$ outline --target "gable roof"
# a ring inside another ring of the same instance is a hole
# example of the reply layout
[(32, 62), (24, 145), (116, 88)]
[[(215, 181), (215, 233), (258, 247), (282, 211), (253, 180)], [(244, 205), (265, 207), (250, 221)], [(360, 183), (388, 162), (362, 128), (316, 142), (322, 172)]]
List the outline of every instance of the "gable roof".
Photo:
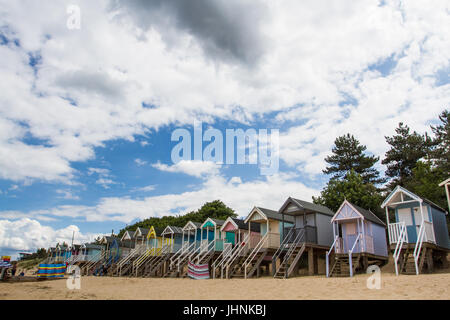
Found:
[[(228, 217), (225, 221), (220, 230), (222, 231), (225, 226), (229, 223), (233, 223), (237, 228), (237, 229), (244, 230), (248, 230), (249, 228), (248, 223), (246, 223), (243, 219)], [(250, 231), (256, 232), (260, 232), (260, 225), (256, 223), (252, 224), (250, 224)]]
[(214, 225), (215, 223), (216, 228), (222, 226), (224, 224), (225, 220), (216, 219), (212, 218), (207, 218), (203, 224), (201, 225), (202, 229), (204, 225), (209, 221), (213, 222)]
[(176, 226), (167, 226), (161, 233), (161, 235), (172, 234), (181, 234), (183, 233), (183, 229)]
[(188, 231), (186, 230), (200, 229), (202, 224), (202, 223), (190, 221), (188, 221), (185, 226), (183, 226), (182, 230)]
[[(278, 211), (281, 214), (285, 209), (288, 205), (290, 203), (294, 203), (299, 209), (304, 211), (307, 212), (315, 212), (320, 213), (331, 216), (334, 216), (334, 212), (327, 207), (325, 206), (316, 204), (302, 200), (290, 197), (289, 197)], [(285, 215), (290, 215), (287, 213), (285, 213)]]
[[(397, 185), (394, 189), (386, 198), (381, 205), (381, 208), (384, 208), (389, 205), (390, 200), (398, 193), (400, 192), (405, 194), (410, 197), (414, 200), (421, 202), (424, 202), (433, 207), (445, 213), (445, 215), (449, 213), (444, 209), (430, 200), (427, 199), (419, 196), (408, 190), (404, 188), (399, 185)], [(401, 203), (396, 203), (399, 204)]]
[[(352, 203), (347, 200), (343, 200), (345, 201), (341, 204), (341, 206), (336, 213), (336, 215), (338, 214), (341, 209), (346, 203), (350, 205), (356, 211), (367, 220), (379, 225), (386, 227), (386, 224), (380, 219), (372, 212), (371, 211), (358, 206)], [(332, 221), (335, 218), (333, 217)]]
[[(244, 222), (246, 222), (247, 223), (250, 218), (253, 214), (255, 210), (261, 214), (265, 219), (273, 220), (282, 221), (283, 219), (282, 215), (277, 211), (276, 211), (269, 209), (255, 206), (251, 211), (249, 215), (245, 218)], [(294, 216), (284, 215), (284, 221), (291, 223), (294, 223)]]

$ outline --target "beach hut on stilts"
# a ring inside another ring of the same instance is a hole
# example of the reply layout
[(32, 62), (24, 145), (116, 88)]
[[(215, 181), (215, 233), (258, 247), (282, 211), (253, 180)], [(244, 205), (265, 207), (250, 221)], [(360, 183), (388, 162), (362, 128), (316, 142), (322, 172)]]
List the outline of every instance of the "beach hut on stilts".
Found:
[(175, 226), (167, 226), (161, 233), (161, 238), (162, 244), (161, 250), (157, 256), (153, 259), (147, 263), (143, 276), (163, 276), (169, 270), (170, 258), (181, 249), (183, 240), (183, 232), (182, 228)]
[(339, 208), (331, 220), (333, 232), (334, 240), (332, 245), (326, 256), (326, 271), (327, 277), (338, 276), (353, 276), (354, 272), (361, 271), (365, 272), (370, 265), (376, 265), (380, 267), (388, 262), (388, 253), (386, 237), (386, 224), (381, 220), (372, 212), (344, 200)]
[(170, 258), (167, 271), (165, 272), (164, 277), (181, 277), (186, 275), (187, 271), (187, 266), (189, 259), (196, 251), (200, 246), (201, 233), (201, 229), (202, 223), (190, 221), (182, 228), (182, 241), (181, 248)]
[[(142, 234), (148, 235), (148, 230), (145, 234), (141, 229), (139, 234), (137, 231), (126, 230), (122, 236), (121, 242), (125, 243), (130, 244), (130, 249), (127, 254), (123, 254), (115, 269), (112, 274), (117, 276), (121, 276), (127, 274), (131, 270), (133, 261), (139, 257), (140, 255), (144, 253), (147, 248), (142, 236)], [(137, 235), (140, 234), (141, 236), (138, 241)]]
[[(137, 228), (136, 240), (142, 244), (145, 244), (145, 246), (141, 253), (137, 255), (135, 259), (128, 265), (124, 269), (122, 275), (126, 274), (130, 272), (134, 276), (139, 276), (144, 272), (145, 268), (147, 262), (158, 254), (161, 243), (154, 227), (152, 226), (148, 229), (142, 230), (142, 228)], [(147, 232), (141, 232), (145, 230)]]
[[(281, 220), (281, 239), (280, 244), (272, 257), (272, 273), (275, 278), (287, 278), (298, 274), (301, 266), (307, 266), (308, 271), (308, 275), (325, 273), (325, 256), (333, 241), (332, 227), (330, 221), (334, 214), (329, 208), (309, 202), (291, 197), (289, 197), (277, 212)], [(286, 217), (290, 217), (292, 223), (286, 227), (285, 221)]]
[(219, 219), (207, 218), (201, 226), (200, 231), (200, 244), (198, 249), (190, 256), (188, 264), (190, 264), (194, 269), (201, 265), (202, 266), (208, 265), (208, 270), (215, 257), (219, 256), (223, 250), (224, 242), (222, 238), (222, 234), (220, 230), (225, 221)]
[[(239, 277), (248, 278), (254, 276), (260, 276), (262, 267), (265, 267), (266, 272), (269, 272), (272, 256), (279, 247), (282, 233), (282, 216), (276, 211), (260, 207), (254, 207), (244, 221), (248, 225), (249, 235), (249, 239), (245, 244), (241, 246), (240, 251), (235, 253), (226, 263), (224, 269), (225, 278)], [(285, 226), (292, 225), (294, 219), (286, 217), (285, 222)], [(260, 233), (252, 231), (255, 225), (259, 225)]]
[(250, 231), (249, 224), (240, 219), (228, 217), (225, 221), (220, 230), (222, 235), (223, 245), (223, 251), (213, 262), (211, 268), (212, 274), (212, 278), (221, 277), (221, 278), (225, 277), (227, 265), (229, 261), (244, 255), (247, 254), (251, 235), (258, 236), (260, 231), (260, 226), (257, 224), (253, 224)]
[(397, 186), (382, 203), (381, 207), (385, 209), (388, 228), (390, 250), (393, 254), (396, 274), (420, 274), (425, 270), (432, 273), (434, 267), (440, 266), (447, 267), (447, 255), (450, 250), (450, 244), (446, 219), (447, 211), (431, 201), (419, 196), (400, 186)]

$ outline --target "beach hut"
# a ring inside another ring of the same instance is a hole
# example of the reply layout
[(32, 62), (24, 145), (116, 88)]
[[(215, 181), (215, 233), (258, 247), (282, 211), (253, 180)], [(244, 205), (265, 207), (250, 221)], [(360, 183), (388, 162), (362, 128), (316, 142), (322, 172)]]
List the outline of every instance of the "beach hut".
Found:
[(200, 244), (199, 248), (196, 253), (189, 258), (190, 264), (197, 265), (210, 264), (211, 260), (216, 256), (220, 255), (223, 249), (223, 244), (224, 242), (222, 238), (220, 229), (225, 221), (219, 219), (207, 218), (203, 223), (200, 228)]
[(420, 274), (426, 265), (427, 272), (432, 272), (435, 266), (446, 266), (447, 262), (446, 258), (447, 254), (450, 250), (450, 244), (446, 219), (447, 212), (442, 208), (431, 201), (419, 196), (400, 186), (397, 186), (382, 203), (381, 207), (385, 209), (387, 222), (390, 248), (394, 259), (396, 274), (402, 273), (407, 274)]
[(169, 270), (170, 258), (177, 252), (181, 249), (182, 244), (183, 232), (182, 228), (175, 226), (168, 226), (160, 233), (162, 244), (161, 250), (154, 259), (152, 259), (147, 263), (145, 273), (144, 271), (143, 276), (162, 276)]
[[(162, 242), (155, 229), (152, 225), (149, 229), (138, 228), (136, 231), (135, 236), (138, 242), (142, 244), (145, 243), (145, 248), (133, 261), (130, 267), (126, 268), (127, 270), (132, 271), (132, 275), (138, 276), (144, 272), (147, 262), (154, 257), (160, 252), (160, 245), (162, 245)], [(141, 239), (145, 234), (145, 241)]]
[[(281, 220), (282, 239), (279, 247), (272, 257), (272, 273), (275, 278), (286, 278), (294, 274), (298, 271), (303, 254), (307, 252), (308, 275), (319, 274), (320, 261), (323, 261), (323, 267), (325, 267), (325, 256), (327, 251), (333, 243), (333, 236), (332, 227), (330, 222), (334, 214), (330, 209), (324, 206), (291, 197), (289, 197), (284, 203), (278, 211), (278, 215), (281, 216)], [(287, 216), (293, 218), (293, 225), (286, 227), (284, 221)]]
[(450, 210), (450, 178), (447, 179), (439, 184), (439, 186), (444, 187), (445, 189), (447, 200), (449, 212)]
[(211, 268), (213, 273), (212, 277), (215, 278), (219, 273), (222, 278), (226, 275), (225, 271), (229, 261), (244, 255), (247, 254), (251, 235), (258, 236), (260, 231), (260, 227), (259, 224), (253, 224), (250, 231), (249, 224), (242, 219), (228, 217), (220, 229), (223, 242), (223, 251), (214, 261)]
[(369, 210), (364, 209), (346, 200), (345, 199), (331, 220), (334, 240), (332, 245), (326, 256), (326, 269), (327, 277), (332, 276), (353, 276), (354, 272), (359, 270), (366, 271), (369, 265), (375, 265), (382, 266), (388, 261), (388, 254), (386, 236), (386, 227), (385, 223)]
[(190, 256), (195, 254), (200, 247), (201, 229), (202, 223), (188, 221), (182, 229), (182, 242), (181, 247), (170, 259), (168, 269), (164, 275), (164, 277), (173, 277), (184, 276), (187, 271), (187, 265)]
[[(249, 238), (245, 246), (241, 246), (240, 250), (227, 261), (225, 267), (225, 277), (244, 277), (246, 278), (254, 276), (252, 275), (260, 276), (261, 267), (265, 267), (267, 272), (269, 272), (272, 256), (279, 247), (281, 242), (282, 230), (282, 216), (276, 211), (260, 207), (254, 207), (244, 221), (248, 226), (249, 234)], [(293, 217), (285, 217), (285, 227), (292, 226), (293, 222)], [(252, 231), (256, 224), (259, 228), (259, 233)]]

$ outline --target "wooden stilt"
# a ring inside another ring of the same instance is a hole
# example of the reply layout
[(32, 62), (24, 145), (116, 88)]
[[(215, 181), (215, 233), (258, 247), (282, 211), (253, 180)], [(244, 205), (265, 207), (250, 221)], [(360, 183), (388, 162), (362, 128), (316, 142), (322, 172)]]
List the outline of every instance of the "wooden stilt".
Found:
[(314, 256), (313, 258), (314, 253), (313, 249), (311, 246), (308, 250), (308, 273), (311, 277), (314, 273)]

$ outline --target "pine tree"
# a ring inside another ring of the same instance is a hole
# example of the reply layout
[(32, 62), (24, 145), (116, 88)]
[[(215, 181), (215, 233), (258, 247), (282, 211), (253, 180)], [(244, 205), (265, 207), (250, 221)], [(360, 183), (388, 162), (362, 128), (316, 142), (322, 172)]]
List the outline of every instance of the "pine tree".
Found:
[(386, 175), (392, 178), (392, 180), (388, 186), (391, 190), (396, 185), (406, 186), (405, 185), (412, 175), (412, 171), (418, 161), (426, 156), (430, 157), (432, 142), (428, 135), (420, 135), (415, 131), (411, 133), (409, 127), (400, 122), (398, 128), (395, 129), (396, 134), (391, 137), (385, 137), (386, 141), (391, 147), (386, 153), (382, 163), (387, 166)]
[(352, 135), (348, 134), (336, 138), (334, 146), (332, 150), (332, 155), (326, 157), (325, 160), (329, 165), (323, 172), (329, 175), (333, 175), (331, 179), (342, 179), (352, 170), (361, 175), (364, 182), (366, 183), (379, 184), (385, 182), (385, 179), (381, 178), (378, 170), (373, 167), (379, 159), (379, 157), (367, 155), (364, 153), (367, 148), (365, 145), (361, 145), (359, 141)]
[(431, 128), (435, 136), (433, 141), (434, 149), (431, 154), (436, 166), (446, 175), (450, 175), (450, 112), (447, 110), (445, 110), (440, 114), (439, 119), (443, 123), (435, 127), (431, 126)]
[(314, 203), (323, 205), (329, 208), (333, 211), (337, 211), (337, 210), (345, 199), (361, 207), (371, 211), (378, 215), (380, 219), (384, 219), (383, 213), (380, 207), (382, 201), (382, 197), (377, 189), (373, 184), (365, 183), (361, 175), (352, 170), (351, 170), (343, 180), (331, 179), (327, 185), (322, 191), (319, 197), (313, 197), (313, 201)]

